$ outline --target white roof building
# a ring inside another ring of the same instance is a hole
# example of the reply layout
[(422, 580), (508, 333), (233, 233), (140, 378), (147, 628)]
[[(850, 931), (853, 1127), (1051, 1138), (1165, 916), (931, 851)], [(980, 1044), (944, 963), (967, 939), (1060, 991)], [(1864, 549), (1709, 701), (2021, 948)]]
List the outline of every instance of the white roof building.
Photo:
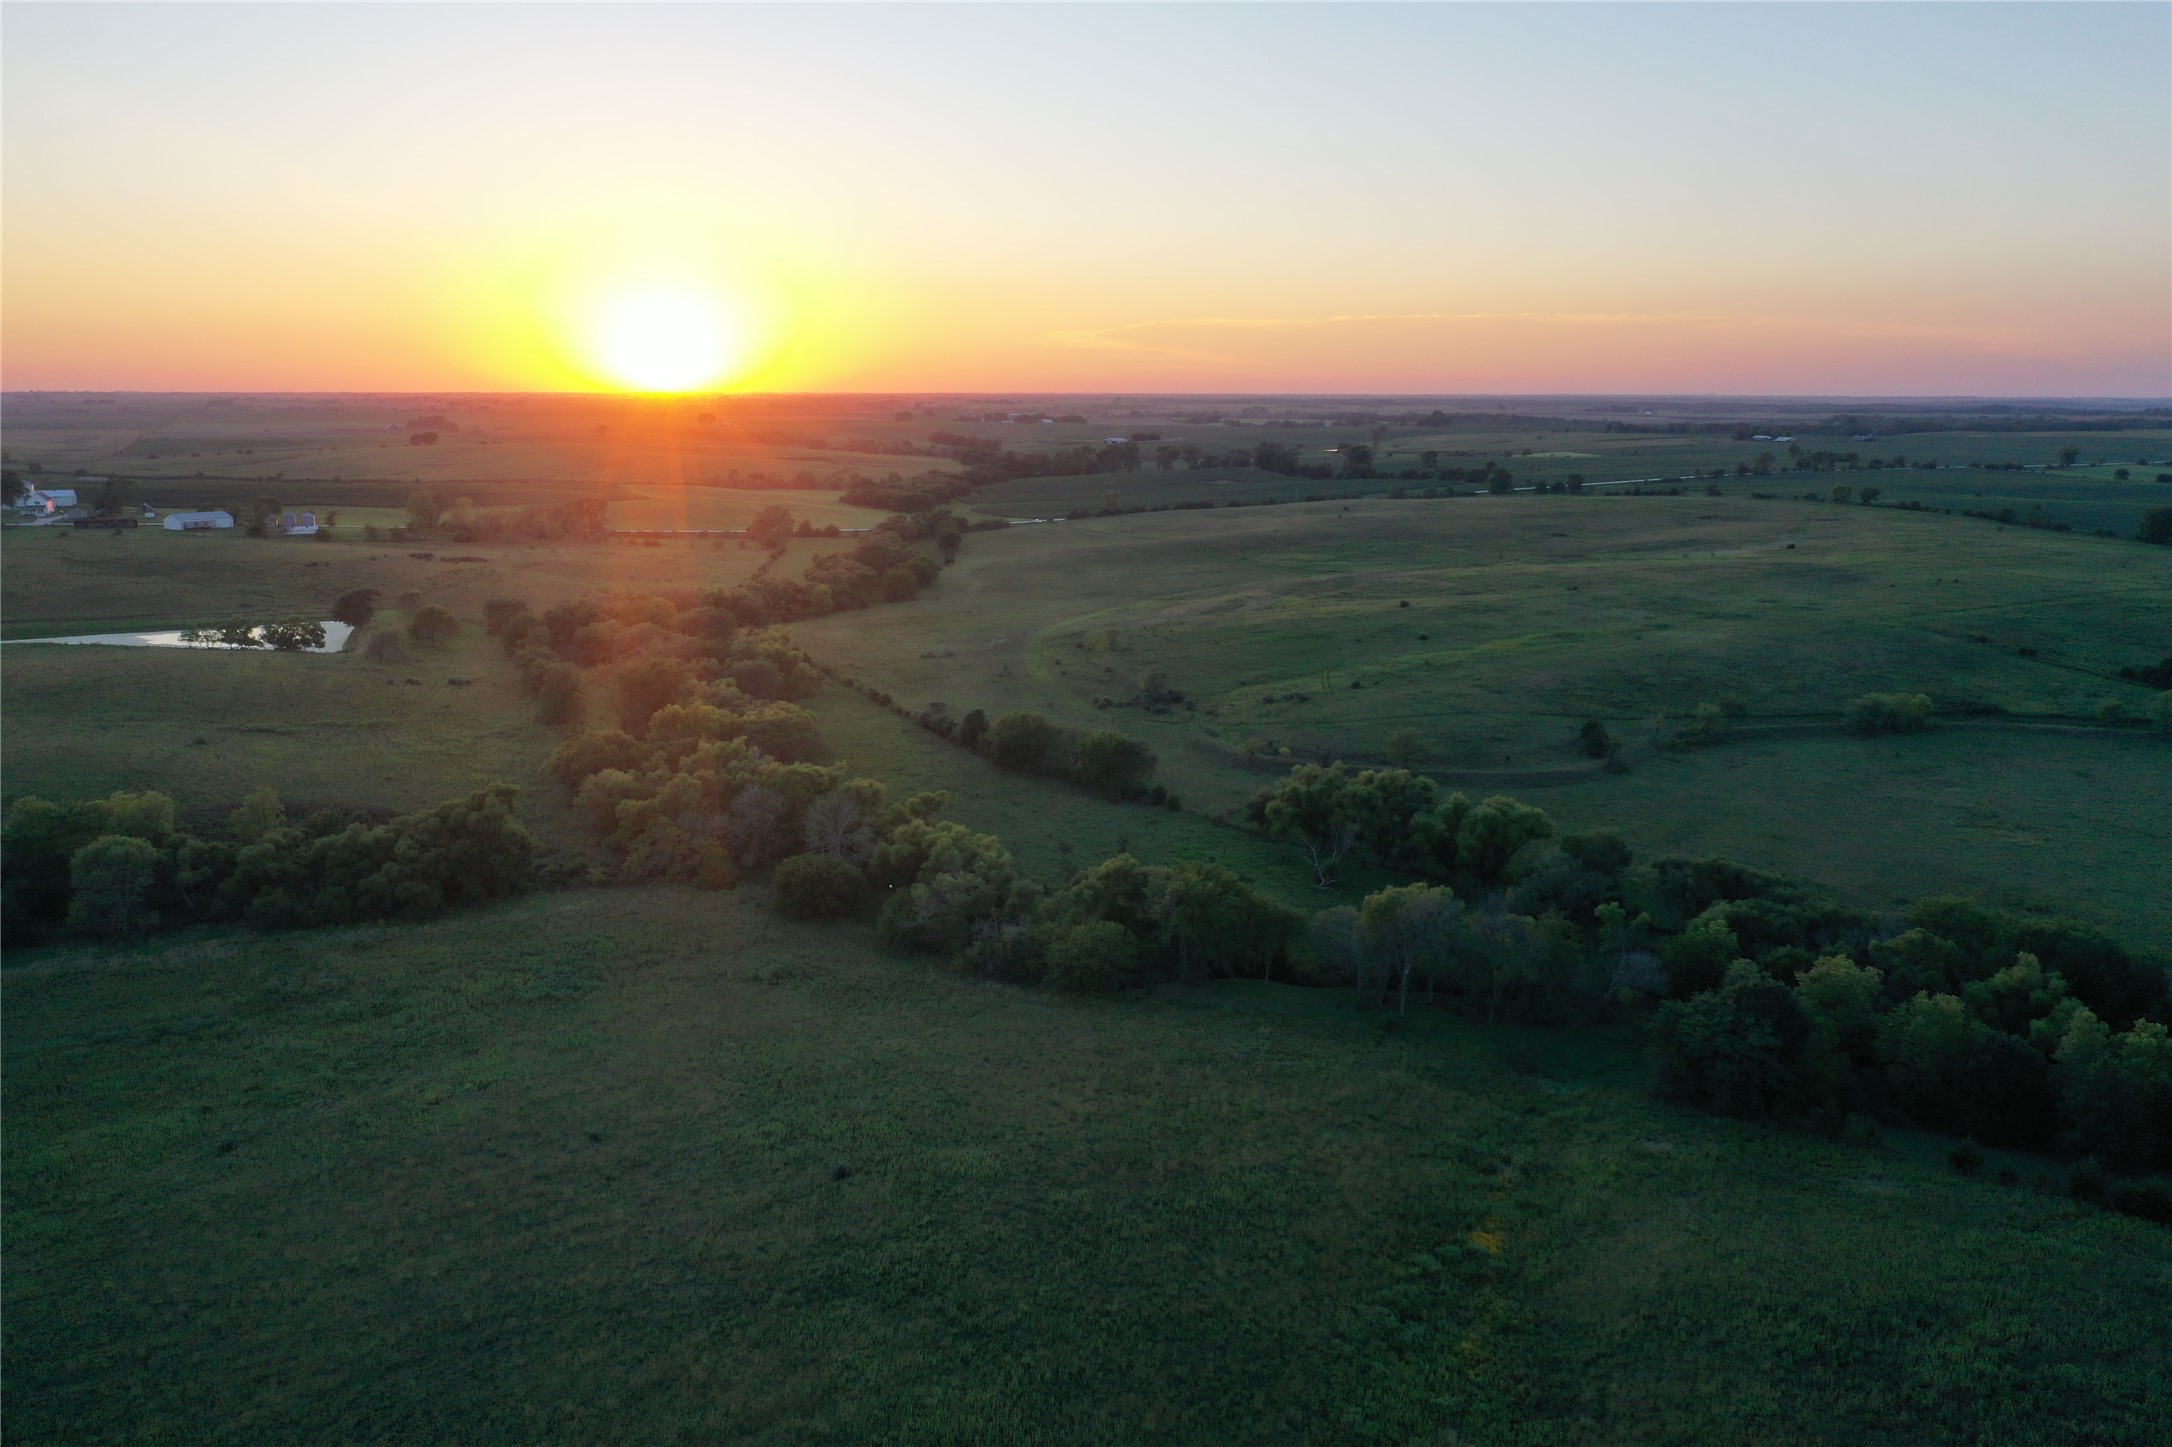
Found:
[(173, 512), (164, 517), (162, 525), (166, 530), (179, 531), (230, 529), (234, 526), (234, 520), (228, 512), (221, 510)]

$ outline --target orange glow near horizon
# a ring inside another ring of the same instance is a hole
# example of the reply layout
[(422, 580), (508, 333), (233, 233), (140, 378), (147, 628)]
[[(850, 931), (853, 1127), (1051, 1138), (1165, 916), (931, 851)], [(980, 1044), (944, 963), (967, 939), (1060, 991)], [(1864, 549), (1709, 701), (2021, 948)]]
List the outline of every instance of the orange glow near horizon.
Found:
[[(0, 149), (7, 173), (0, 348), (8, 390), (709, 392), (1646, 393), (2161, 396), (2172, 390), (2172, 148), (2164, 125), (2170, 9), (2163, 6), (1599, 6), (1569, 24), (1528, 6), (874, 7), (845, 22), (834, 7), (131, 7), (11, 6), (0, 69)], [(1180, 57), (1155, 105), (1112, 105), (1107, 81), (1148, 53)], [(1516, 55), (1549, 54), (1550, 100), (1535, 111)], [(2015, 176), (2058, 176), (2047, 205), (2013, 205)], [(1320, 54), (1363, 52), (1373, 64), (1322, 71)], [(1444, 88), (1442, 56), (1468, 59)]]

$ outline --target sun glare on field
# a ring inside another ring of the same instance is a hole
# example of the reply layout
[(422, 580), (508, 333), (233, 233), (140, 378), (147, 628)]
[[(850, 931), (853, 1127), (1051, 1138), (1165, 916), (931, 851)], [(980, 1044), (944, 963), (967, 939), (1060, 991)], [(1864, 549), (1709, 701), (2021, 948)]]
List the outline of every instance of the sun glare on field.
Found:
[(604, 375), (628, 390), (647, 392), (681, 392), (721, 383), (741, 364), (742, 340), (716, 299), (685, 289), (655, 288), (611, 296), (598, 307), (591, 340), (595, 364)]

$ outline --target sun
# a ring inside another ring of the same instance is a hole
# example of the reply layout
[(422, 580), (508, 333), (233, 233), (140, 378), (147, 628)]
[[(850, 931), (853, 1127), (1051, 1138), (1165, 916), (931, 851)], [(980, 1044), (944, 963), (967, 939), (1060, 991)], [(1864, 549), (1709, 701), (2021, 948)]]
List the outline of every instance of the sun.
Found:
[(597, 307), (590, 338), (595, 364), (603, 374), (628, 390), (659, 393), (685, 392), (720, 382), (739, 363), (739, 340), (724, 310), (715, 298), (687, 288), (652, 288), (611, 295)]

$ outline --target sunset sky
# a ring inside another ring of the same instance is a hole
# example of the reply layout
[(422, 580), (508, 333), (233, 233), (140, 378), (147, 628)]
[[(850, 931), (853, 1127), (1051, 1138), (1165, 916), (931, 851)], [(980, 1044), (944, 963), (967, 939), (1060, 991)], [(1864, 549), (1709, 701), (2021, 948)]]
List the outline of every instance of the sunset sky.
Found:
[(11, 389), (510, 389), (706, 385), (767, 389), (2164, 395), (2172, 392), (2172, 6), (2146, 5), (457, 7), (11, 6), (3, 12), (0, 384)]

